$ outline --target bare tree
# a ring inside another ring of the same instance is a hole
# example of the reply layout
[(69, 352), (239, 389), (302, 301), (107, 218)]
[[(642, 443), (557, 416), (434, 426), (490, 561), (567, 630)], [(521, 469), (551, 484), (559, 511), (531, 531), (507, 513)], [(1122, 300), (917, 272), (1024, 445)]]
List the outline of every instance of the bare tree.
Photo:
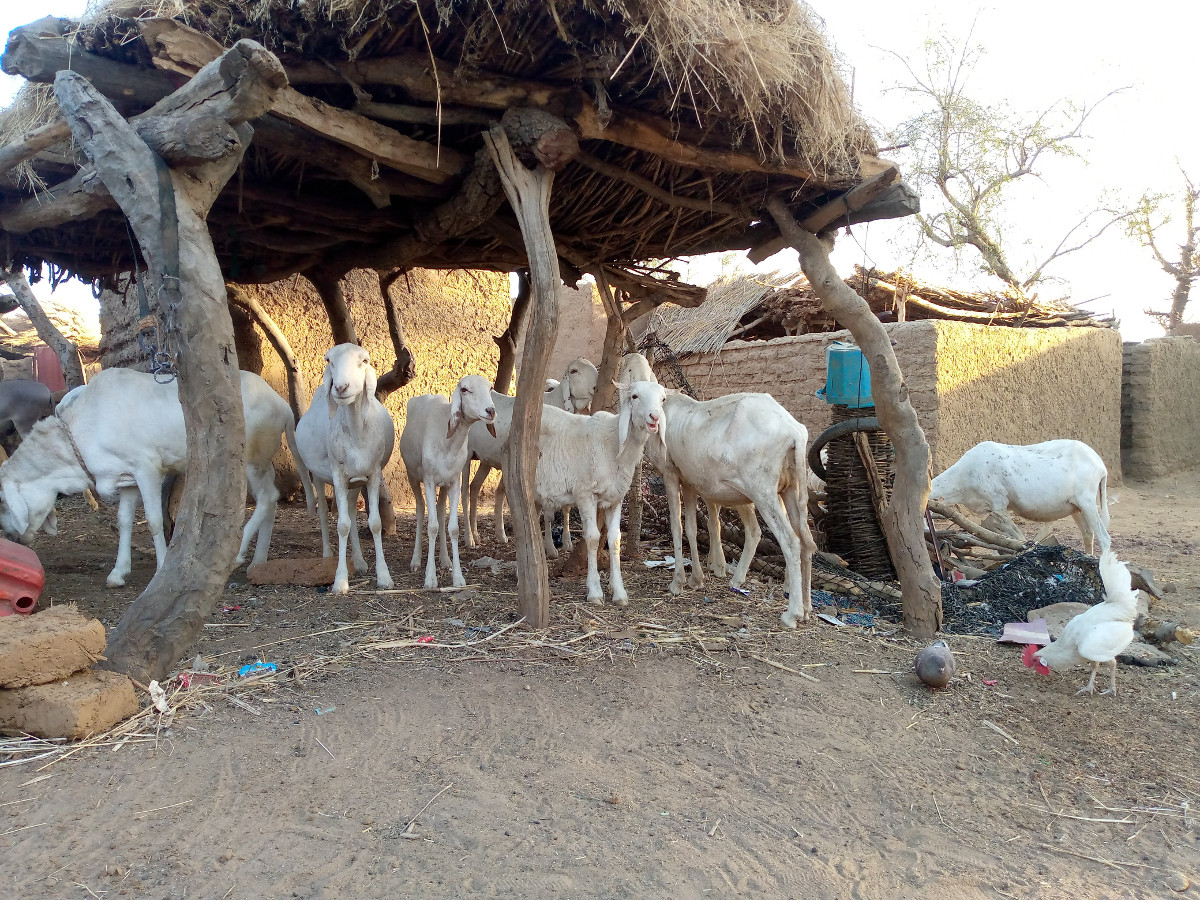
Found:
[(1127, 214), (1096, 208), (1081, 217), (1052, 248), (1040, 248), (1024, 259), (1003, 214), (1006, 202), (1019, 182), (1042, 178), (1042, 164), (1052, 157), (1080, 158), (1085, 124), (1095, 108), (1115, 91), (1091, 105), (1059, 100), (1034, 117), (1024, 116), (1001, 104), (987, 105), (968, 95), (968, 83), (982, 52), (968, 37), (960, 44), (946, 35), (927, 41), (923, 69), (893, 51), (908, 73), (910, 82), (898, 88), (913, 97), (925, 110), (895, 128), (896, 146), (907, 148), (906, 181), (920, 192), (925, 212), (917, 215), (922, 241), (955, 251), (956, 256), (969, 247), (978, 253), (986, 270), (1022, 294), (1047, 278), (1046, 268), (1056, 261), (1088, 245)]
[[(1178, 195), (1144, 194), (1130, 216), (1127, 225), (1129, 234), (1150, 250), (1162, 269), (1176, 280), (1169, 313), (1147, 310), (1147, 314), (1157, 318), (1169, 334), (1174, 334), (1183, 319), (1184, 311), (1190, 297), (1191, 282), (1200, 275), (1200, 255), (1196, 254), (1199, 225), (1196, 218), (1197, 203), (1200, 199), (1200, 188), (1195, 185), (1187, 172), (1180, 167), (1184, 188)], [(1159, 248), (1158, 243), (1166, 227), (1174, 221), (1168, 206), (1181, 200), (1183, 209), (1182, 238), (1176, 263), (1169, 260)]]

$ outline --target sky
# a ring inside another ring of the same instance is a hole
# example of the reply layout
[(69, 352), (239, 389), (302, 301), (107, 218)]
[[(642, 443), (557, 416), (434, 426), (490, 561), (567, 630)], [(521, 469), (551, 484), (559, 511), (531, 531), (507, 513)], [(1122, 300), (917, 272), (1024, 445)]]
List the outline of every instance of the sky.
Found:
[[(911, 113), (895, 88), (906, 73), (889, 51), (919, 61), (925, 39), (944, 31), (957, 36), (972, 33), (985, 52), (970, 81), (971, 94), (983, 101), (1006, 101), (1018, 112), (1041, 110), (1063, 98), (1092, 103), (1118, 87), (1127, 89), (1103, 102), (1090, 120), (1083, 150), (1087, 161), (1049, 166), (1044, 179), (1007, 211), (1030, 241), (1053, 244), (1104, 193), (1129, 205), (1145, 191), (1178, 191), (1180, 163), (1200, 179), (1200, 118), (1195, 115), (1197, 37), (1200, 33), (1200, 3), (1147, 0), (1132, 5), (1064, 3), (1053, 0), (1009, 0), (1002, 4), (912, 0), (902, 4), (892, 0), (810, 0), (842, 60), (860, 110), (880, 133)], [(1161, 327), (1142, 313), (1148, 307), (1164, 309), (1175, 283), (1142, 247), (1114, 227), (1090, 247), (1059, 262), (1050, 272), (1066, 281), (1047, 290), (1050, 294), (1069, 294), (1073, 302), (1093, 300), (1085, 309), (1117, 315), (1126, 341), (1162, 335)], [(859, 225), (840, 238), (833, 260), (844, 275), (858, 262), (889, 270), (908, 261), (898, 250), (911, 220)], [(39, 9), (11, 0), (0, 0), (0, 34), (43, 15), (79, 16), (86, 0), (58, 0)], [(916, 277), (960, 287), (986, 287), (970, 266), (924, 264), (915, 270)], [(58, 289), (85, 306), (95, 306), (87, 287), (71, 283)], [(6, 105), (22, 80), (0, 74), (0, 105)], [(788, 250), (763, 264), (764, 269), (795, 268), (795, 253)], [(711, 261), (691, 268), (687, 276), (702, 281), (712, 278), (719, 266)], [(1200, 322), (1200, 299), (1192, 302), (1187, 319)], [(1173, 251), (1180, 241), (1169, 233), (1159, 246)]]

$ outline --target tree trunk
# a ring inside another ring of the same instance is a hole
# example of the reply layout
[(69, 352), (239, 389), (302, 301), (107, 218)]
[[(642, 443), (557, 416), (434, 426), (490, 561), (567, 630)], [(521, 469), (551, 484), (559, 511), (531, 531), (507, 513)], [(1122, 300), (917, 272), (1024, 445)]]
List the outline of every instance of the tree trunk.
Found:
[(517, 386), (505, 473), (506, 493), (511, 510), (517, 558), (519, 611), (531, 627), (539, 629), (549, 625), (549, 594), (548, 571), (535, 495), (536, 471), (545, 379), (557, 332), (557, 297), (560, 280), (558, 259), (548, 217), (549, 201), (554, 172), (542, 164), (530, 171), (516, 158), (503, 127), (496, 126), (483, 135), (522, 231), (530, 266), (533, 306), (531, 323), (526, 335)]
[(1171, 335), (1176, 334), (1178, 327), (1182, 323), (1185, 309), (1189, 300), (1191, 283), (1197, 273), (1194, 259), (1195, 247), (1191, 242), (1185, 242), (1181, 247), (1181, 259), (1178, 267), (1177, 284), (1172, 299), (1172, 306), (1169, 316), (1167, 332)]
[(305, 272), (305, 276), (315, 287), (326, 309), (331, 328), (333, 344), (358, 343), (354, 321), (348, 307), (340, 282), (343, 271), (326, 266), (311, 269)]
[(942, 621), (940, 582), (934, 574), (924, 541), (923, 518), (930, 487), (930, 450), (915, 414), (887, 332), (862, 298), (846, 286), (829, 261), (828, 250), (819, 237), (800, 228), (781, 199), (772, 196), (767, 205), (783, 235), (799, 254), (801, 266), (826, 310), (847, 326), (869, 362), (877, 417), (895, 447), (897, 470), (891, 499), (881, 521), (894, 560), (903, 595), (904, 625), (920, 638), (930, 637), (940, 629)]
[(306, 409), (311, 398), (303, 372), (297, 362), (288, 340), (268, 313), (252, 296), (238, 285), (227, 283), (226, 288), (230, 300), (248, 313), (264, 332), (284, 365), (288, 384), (289, 404), (297, 421)]
[(67, 390), (84, 385), (84, 377), (77, 345), (64, 337), (50, 320), (37, 300), (22, 269), (0, 269), (0, 274), (8, 284), (17, 302), (29, 317), (40, 339), (54, 350), (60, 362)]
[(104, 97), (79, 75), (61, 70), (54, 83), (57, 98), (75, 138), (126, 215), (148, 264), (148, 282), (179, 352), (179, 393), (188, 441), (186, 482), (175, 532), (160, 569), (110, 634), (106, 665), (144, 681), (164, 678), (199, 632), (223, 590), (235, 556), (245, 509), (244, 425), (232, 327), (224, 283), (204, 217), (240, 161), (253, 132), (245, 122), (264, 113), (287, 80), (277, 59), (253, 41), (241, 41), (176, 92), (187, 97), (216, 80), (223, 86), (222, 104), (212, 104), (236, 130), (238, 142), (226, 158), (184, 171), (170, 171)]
[(402, 275), (406, 273), (406, 269), (397, 269), (388, 273), (378, 272), (380, 293), (385, 309), (389, 333), (395, 356), (391, 369), (379, 376), (375, 394), (377, 399), (382, 402), (391, 393), (409, 383), (416, 376), (416, 366), (412, 355), (406, 344), (401, 324), (390, 291), (391, 286)]
[(493, 388), (498, 393), (507, 394), (510, 387), (515, 365), (516, 343), (522, 333), (530, 305), (531, 293), (530, 275), (527, 271), (521, 270), (517, 271), (518, 282), (518, 291), (513, 305), (509, 324), (502, 335), (493, 338), (499, 348), (499, 358)]

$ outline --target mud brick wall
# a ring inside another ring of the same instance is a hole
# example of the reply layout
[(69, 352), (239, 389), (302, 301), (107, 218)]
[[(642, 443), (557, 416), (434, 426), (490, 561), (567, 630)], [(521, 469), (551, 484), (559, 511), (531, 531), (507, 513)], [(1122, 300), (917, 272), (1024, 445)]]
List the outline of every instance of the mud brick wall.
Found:
[[(506, 329), (511, 311), (509, 275), (501, 273), (414, 270), (391, 286), (397, 312), (417, 368), (416, 378), (406, 387), (391, 394), (385, 402), (396, 424), (397, 440), (403, 428), (406, 402), (412, 397), (426, 392), (448, 395), (459, 378), (470, 373), (493, 379), (499, 351), (492, 337)], [(245, 286), (284, 332), (301, 367), (310, 395), (304, 399), (304, 407), (322, 378), (325, 352), (333, 345), (328, 318), (317, 291), (305, 278), (297, 276), (273, 284)], [(343, 278), (342, 287), (360, 339), (380, 374), (391, 368), (394, 357), (376, 273), (356, 269)], [(136, 290), (122, 294), (104, 293), (101, 302), (103, 365), (147, 369), (131, 329), (138, 318)], [(260, 374), (286, 399), (287, 381), (282, 363), (262, 331), (235, 308), (233, 318), (240, 367)], [(412, 508), (414, 503), (398, 450), (384, 472), (398, 508)], [(285, 496), (298, 492), (299, 484), (289, 453), (282, 449), (274, 461)]]
[[(1022, 445), (1057, 438), (1080, 439), (1095, 448), (1109, 467), (1112, 481), (1120, 479), (1121, 344), (1116, 330), (1095, 328), (1017, 329), (926, 320), (887, 325), (919, 421), (931, 446), (935, 473), (945, 469), (974, 444), (987, 439)], [(815, 435), (830, 424), (830, 408), (814, 394), (825, 382), (825, 350), (833, 340), (851, 341), (849, 331), (774, 339), (768, 342), (729, 342), (719, 353), (688, 356), (682, 363), (684, 375), (703, 399), (740, 391), (763, 391), (771, 394)], [(674, 384), (668, 369), (661, 371), (665, 383)]]
[(1190, 337), (1165, 337), (1124, 346), (1124, 360), (1121, 447), (1125, 474), (1133, 478), (1144, 478), (1200, 467), (1200, 343)]

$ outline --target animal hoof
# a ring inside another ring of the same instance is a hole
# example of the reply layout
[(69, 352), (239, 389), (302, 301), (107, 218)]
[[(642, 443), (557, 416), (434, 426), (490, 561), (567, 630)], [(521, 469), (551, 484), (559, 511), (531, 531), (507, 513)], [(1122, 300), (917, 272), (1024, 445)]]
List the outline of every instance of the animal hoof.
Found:
[(588, 595), (587, 601), (598, 606), (604, 605), (604, 603), (602, 595)]
[(235, 559), (235, 567), (243, 565), (245, 561), (244, 555), (239, 554)]
[(125, 581), (124, 577), (119, 577), (110, 575), (106, 581), (107, 586), (111, 588), (124, 587), (125, 585)]
[(329, 592), (335, 594), (348, 594), (348, 579), (346, 580), (335, 580), (334, 584), (331, 587)]
[(377, 579), (377, 588), (383, 590), (390, 590), (394, 588), (394, 580), (390, 577), (381, 578)]
[(613, 602), (616, 606), (621, 607), (625, 607), (628, 605), (629, 599), (626, 595), (621, 597), (614, 597)]
[(785, 611), (781, 616), (782, 623), (787, 627), (793, 629), (797, 627), (797, 618), (794, 614)]
[(673, 580), (669, 586), (669, 594), (676, 596), (680, 594), (682, 590), (682, 586), (678, 581)]
[(438, 590), (438, 583), (436, 578), (427, 578), (424, 583), (424, 589), (429, 590)]

